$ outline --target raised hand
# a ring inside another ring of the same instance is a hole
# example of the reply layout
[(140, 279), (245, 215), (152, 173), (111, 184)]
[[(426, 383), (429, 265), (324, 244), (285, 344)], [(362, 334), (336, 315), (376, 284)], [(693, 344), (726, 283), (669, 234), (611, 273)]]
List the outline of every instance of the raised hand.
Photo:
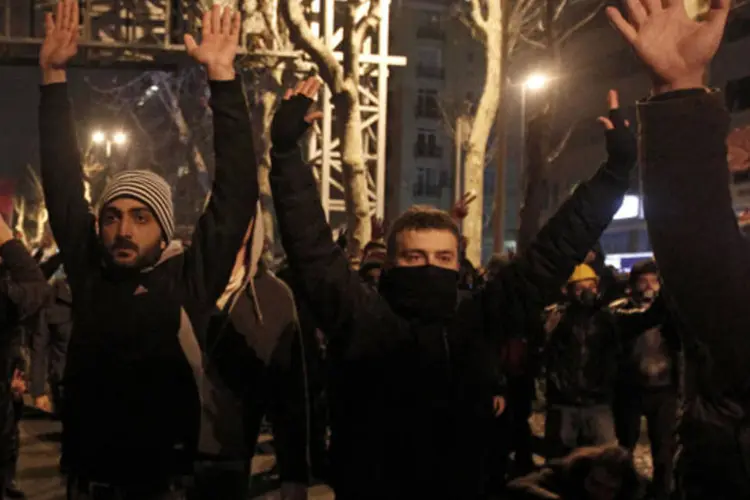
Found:
[(627, 21), (616, 7), (606, 7), (607, 15), (620, 33), (633, 47), (639, 57), (646, 65), (651, 72), (656, 93), (680, 89), (702, 87), (705, 69), (719, 47), (729, 10), (730, 0), (712, 0), (711, 7), (703, 20), (694, 20), (688, 16), (683, 0), (665, 0), (664, 6), (661, 0), (626, 0), (628, 19)]
[(455, 221), (459, 221), (463, 220), (468, 216), (470, 204), (475, 201), (477, 196), (473, 191), (469, 191), (471, 192), (464, 193), (462, 197), (455, 203), (451, 210), (451, 215)]
[(59, 0), (54, 18), (50, 12), (45, 15), (45, 37), (40, 50), (39, 63), (44, 75), (45, 83), (53, 83), (60, 80), (64, 81), (64, 70), (69, 60), (77, 53), (79, 32), (79, 9), (77, 0)]
[(187, 52), (194, 59), (205, 66), (211, 80), (233, 80), (235, 77), (234, 62), (239, 44), (240, 28), (240, 12), (233, 13), (231, 8), (224, 8), (223, 13), (220, 5), (214, 4), (211, 10), (204, 13), (202, 24), (202, 38), (199, 46), (192, 35), (186, 34), (184, 40)]
[(298, 83), (294, 89), (288, 89), (279, 107), (274, 116), (271, 127), (271, 138), (274, 152), (288, 152), (296, 148), (299, 141), (314, 121), (322, 117), (322, 111), (309, 111), (319, 91), (321, 84), (317, 78), (312, 77)]
[(601, 116), (597, 120), (603, 124), (605, 129), (606, 148), (610, 160), (620, 164), (630, 166), (634, 164), (637, 159), (637, 141), (635, 136), (629, 128), (629, 121), (625, 120), (619, 105), (619, 97), (616, 90), (609, 90), (607, 98), (608, 102), (609, 112), (607, 117)]

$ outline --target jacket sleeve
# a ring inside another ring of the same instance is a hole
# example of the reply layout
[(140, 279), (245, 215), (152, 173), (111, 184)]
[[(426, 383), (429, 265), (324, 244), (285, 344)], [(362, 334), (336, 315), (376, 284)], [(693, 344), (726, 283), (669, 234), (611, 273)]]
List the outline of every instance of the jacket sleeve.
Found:
[(50, 225), (63, 257), (67, 271), (74, 277), (82, 273), (85, 265), (96, 257), (97, 239), (94, 216), (85, 197), (83, 182), (84, 177), (81, 157), (76, 136), (76, 127), (70, 102), (68, 98), (66, 82), (41, 86), (39, 119), (41, 174), (46, 206), (49, 214)]
[(9, 276), (0, 282), (0, 296), (15, 312), (14, 317), (21, 320), (35, 314), (50, 298), (51, 290), (36, 262), (20, 241), (12, 240), (0, 246), (0, 257), (9, 272)]
[(205, 210), (198, 222), (192, 238), (192, 243), (185, 253), (185, 280), (189, 285), (193, 296), (201, 303), (213, 304), (224, 290), (251, 220), (255, 213), (258, 196), (257, 166), (248, 109), (240, 77), (231, 82), (209, 81), (214, 128), (215, 172), (211, 195)]
[(645, 210), (651, 244), (665, 284), (687, 326), (706, 347), (716, 368), (713, 372), (713, 383), (721, 393), (750, 379), (750, 365), (746, 362), (750, 355), (750, 317), (746, 299), (750, 293), (750, 244), (739, 230), (730, 195), (726, 142), (730, 118), (723, 104), (721, 94), (698, 91), (672, 94), (640, 104), (638, 108), (640, 132)]
[(45, 386), (47, 379), (49, 361), (50, 331), (44, 313), (41, 313), (38, 323), (38, 327), (31, 330), (31, 344), (30, 352), (31, 356), (30, 385), (30, 390), (31, 396), (35, 398), (45, 394)]
[[(330, 338), (339, 335), (347, 337), (347, 341), (352, 341), (351, 334), (356, 331), (354, 323), (376, 318), (379, 322), (395, 317), (379, 294), (367, 289), (356, 272), (352, 271), (342, 250), (334, 243), (331, 230), (324, 214), (311, 168), (303, 162), (299, 149), (282, 156), (272, 154), (272, 168), (270, 177), (275, 209), (280, 229), (281, 238), (292, 271), (297, 278), (303, 295), (317, 319), (321, 330)], [(402, 330), (398, 328), (381, 328), (382, 335), (358, 339), (348, 345), (357, 351), (375, 349), (400, 338)]]
[(271, 361), (270, 370), (272, 388), (269, 416), (273, 426), (273, 431), (281, 481), (285, 483), (294, 483), (307, 484), (309, 477), (307, 458), (308, 445), (309, 414), (305, 366), (299, 326), (295, 320), (289, 323), (283, 332)]
[(589, 181), (581, 184), (540, 231), (524, 254), (515, 259), (486, 284), (484, 299), (487, 311), (496, 311), (500, 315), (489, 321), (504, 323), (504, 307), (510, 299), (526, 312), (513, 313), (522, 316), (525, 323), (538, 316), (542, 309), (556, 298), (560, 287), (564, 284), (576, 265), (583, 261), (587, 252), (593, 247), (614, 216), (629, 185), (628, 175), (629, 165), (613, 165), (608, 162), (603, 165)]

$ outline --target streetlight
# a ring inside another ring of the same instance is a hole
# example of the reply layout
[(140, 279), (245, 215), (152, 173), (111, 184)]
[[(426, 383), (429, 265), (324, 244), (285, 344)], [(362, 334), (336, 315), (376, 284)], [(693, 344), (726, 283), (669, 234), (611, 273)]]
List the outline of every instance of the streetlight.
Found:
[(112, 144), (118, 146), (122, 146), (126, 144), (128, 140), (128, 135), (122, 131), (117, 131), (112, 134), (108, 134), (101, 130), (96, 130), (92, 132), (91, 139), (94, 144), (100, 145), (104, 144), (106, 149), (106, 155), (109, 159), (111, 155)]
[(540, 90), (545, 87), (548, 81), (547, 77), (542, 74), (536, 73), (529, 76), (524, 83), (525, 88), (529, 90)]

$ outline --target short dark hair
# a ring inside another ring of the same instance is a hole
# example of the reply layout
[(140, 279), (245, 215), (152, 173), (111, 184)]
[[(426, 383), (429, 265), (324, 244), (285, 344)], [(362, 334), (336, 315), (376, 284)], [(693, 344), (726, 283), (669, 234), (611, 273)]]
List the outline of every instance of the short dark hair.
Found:
[(397, 218), (391, 226), (387, 241), (387, 252), (390, 259), (394, 258), (397, 250), (397, 245), (396, 243), (398, 235), (409, 230), (441, 230), (450, 231), (460, 243), (461, 235), (457, 224), (448, 212), (426, 205), (414, 205), (408, 209)]
[(647, 274), (654, 274), (659, 275), (658, 267), (656, 261), (652, 259), (647, 259), (637, 263), (632, 266), (628, 281), (631, 286), (636, 283), (640, 276)]

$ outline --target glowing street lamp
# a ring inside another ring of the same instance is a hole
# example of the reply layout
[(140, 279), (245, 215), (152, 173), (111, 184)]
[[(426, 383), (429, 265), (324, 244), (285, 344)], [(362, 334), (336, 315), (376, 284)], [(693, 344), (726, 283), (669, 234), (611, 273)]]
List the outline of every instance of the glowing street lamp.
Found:
[(110, 157), (113, 144), (117, 146), (124, 146), (128, 141), (128, 135), (124, 132), (120, 130), (110, 134), (108, 134), (102, 130), (93, 130), (91, 137), (92, 142), (97, 145), (104, 145), (106, 149), (106, 156)]
[(547, 85), (548, 81), (547, 77), (542, 74), (536, 73), (529, 76), (524, 83), (524, 87), (525, 89), (534, 91), (543, 89)]

